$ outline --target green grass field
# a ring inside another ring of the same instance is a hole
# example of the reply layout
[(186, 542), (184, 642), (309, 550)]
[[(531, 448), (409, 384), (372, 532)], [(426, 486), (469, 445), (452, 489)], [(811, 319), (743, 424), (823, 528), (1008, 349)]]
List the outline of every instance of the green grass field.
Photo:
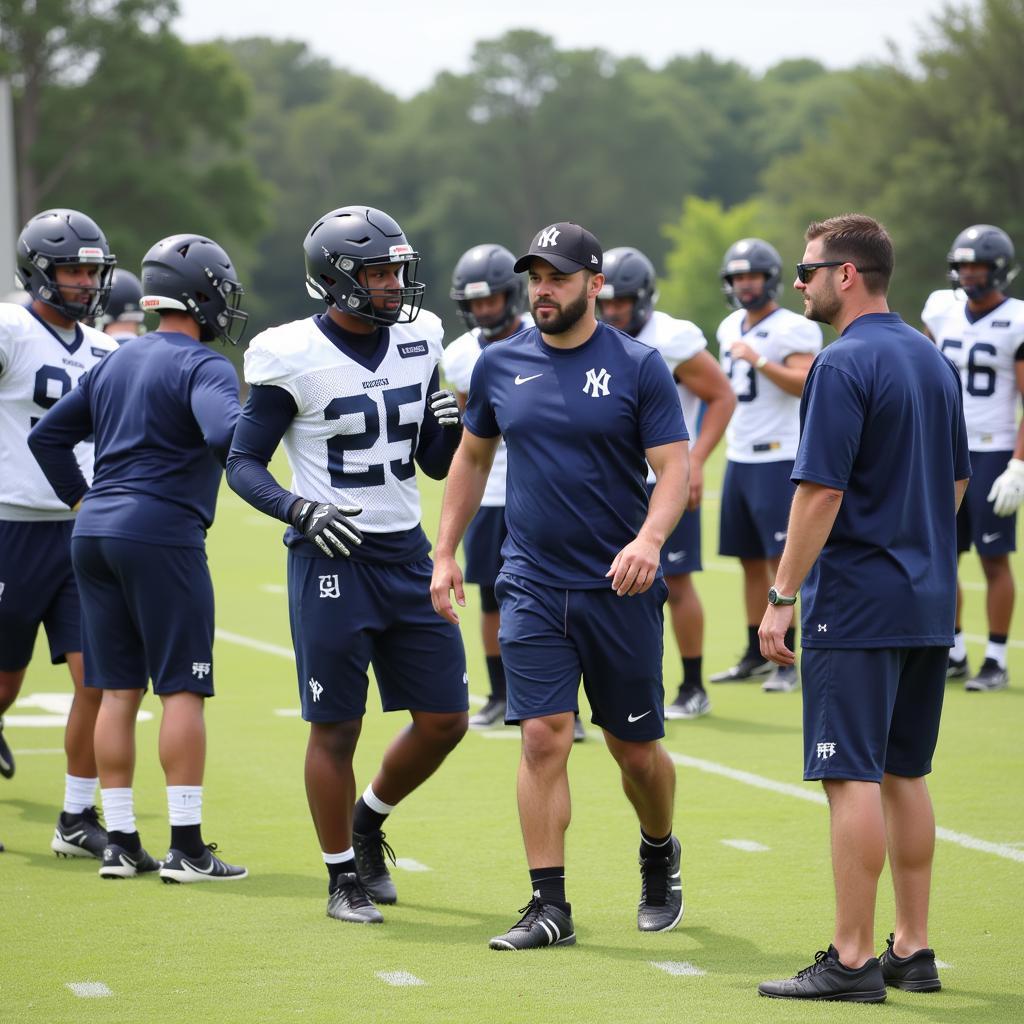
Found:
[[(165, 886), (151, 876), (109, 885), (96, 876), (96, 861), (59, 861), (48, 849), (63, 787), (62, 728), (19, 725), (26, 716), (45, 721), (50, 694), (68, 692), (67, 669), (51, 667), (40, 644), (19, 705), (8, 716), (6, 733), (19, 760), (16, 777), (0, 783), (0, 892), (3, 897), (0, 1022), (366, 1022), (843, 1021), (874, 1015), (896, 1022), (984, 1022), (1024, 1020), (1018, 959), (1024, 943), (1024, 746), (1024, 635), (1017, 615), (1009, 692), (978, 696), (950, 684), (932, 786), (939, 828), (931, 936), (943, 967), (943, 992), (928, 995), (894, 992), (878, 1010), (842, 1004), (801, 1005), (757, 998), (756, 983), (804, 967), (831, 938), (832, 903), (826, 815), (818, 786), (801, 782), (800, 694), (763, 694), (756, 685), (710, 686), (713, 715), (693, 722), (668, 722), (667, 746), (679, 763), (676, 830), (683, 842), (684, 921), (670, 934), (641, 935), (636, 929), (638, 831), (610, 758), (596, 733), (570, 757), (575, 814), (567, 845), (567, 884), (579, 935), (576, 947), (513, 955), (488, 951), (487, 939), (512, 924), (529, 894), (515, 806), (516, 730), (469, 734), (435, 778), (396, 811), (386, 829), (397, 854), (430, 870), (395, 870), (400, 900), (380, 927), (354, 926), (325, 917), (326, 879), (303, 794), (302, 767), (306, 728), (300, 719), (289, 642), (281, 528), (225, 491), (208, 545), (218, 602), (217, 697), (208, 704), (209, 753), (203, 830), (228, 860), (249, 866), (250, 879), (230, 886)], [(704, 523), (706, 571), (697, 580), (706, 608), (706, 673), (731, 664), (744, 639), (739, 574), (715, 555), (720, 458), (710, 470)], [(136, 805), (143, 841), (157, 857), (167, 849), (166, 805), (156, 749), (159, 708), (151, 696), (143, 703), (154, 719), (140, 723)], [(383, 716), (372, 693), (357, 760), (358, 783), (364, 786), (404, 715)], [(972, 663), (979, 663), (984, 629), (982, 579), (972, 555), (965, 563)], [(473, 595), (463, 622), (473, 694), (487, 692)], [(892, 896), (885, 875), (877, 915), (877, 947), (892, 928)], [(436, 527), (441, 488), (426, 482), (423, 515), (429, 533)], [(674, 644), (666, 643), (666, 684), (679, 682)], [(78, 996), (71, 985), (105, 985), (104, 996)], [(749, 840), (766, 848), (752, 853), (724, 843)]]

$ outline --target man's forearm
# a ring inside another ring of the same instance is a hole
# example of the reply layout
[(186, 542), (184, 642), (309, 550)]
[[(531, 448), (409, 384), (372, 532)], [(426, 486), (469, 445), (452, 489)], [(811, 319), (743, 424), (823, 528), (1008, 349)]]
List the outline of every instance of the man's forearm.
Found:
[(798, 486), (791, 506), (786, 543), (774, 584), (780, 593), (789, 596), (796, 593), (819, 555), (831, 531), (843, 499), (842, 491), (816, 484), (804, 482)]
[(453, 556), (456, 549), (479, 506), (483, 496), (490, 468), (470, 459), (463, 446), (459, 448), (454, 457), (447, 479), (435, 552), (436, 556)]
[(687, 504), (689, 483), (689, 457), (687, 452), (681, 460), (674, 460), (662, 467), (661, 472), (656, 471), (656, 483), (650, 498), (648, 514), (638, 536), (644, 537), (654, 543), (660, 548), (679, 521)]
[[(736, 403), (723, 398), (716, 398), (707, 403), (699, 433), (690, 450), (691, 457), (703, 464), (713, 451), (724, 434)], [(691, 431), (695, 428), (695, 424), (686, 424)]]

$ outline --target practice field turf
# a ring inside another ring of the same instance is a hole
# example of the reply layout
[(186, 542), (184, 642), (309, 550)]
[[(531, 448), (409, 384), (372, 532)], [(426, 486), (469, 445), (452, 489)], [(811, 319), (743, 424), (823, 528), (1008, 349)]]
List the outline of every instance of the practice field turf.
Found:
[[(64, 783), (60, 710), (69, 686), (66, 669), (50, 667), (40, 644), (21, 700), (8, 715), (6, 734), (19, 761), (16, 777), (0, 781), (1, 904), (0, 1021), (7, 1022), (416, 1022), (830, 1021), (872, 1019), (961, 1023), (1024, 1020), (1019, 961), (1024, 942), (1024, 746), (1024, 631), (1017, 615), (1010, 656), (1011, 689), (998, 694), (970, 694), (951, 683), (931, 785), (939, 828), (931, 930), (944, 984), (940, 994), (891, 993), (883, 1008), (760, 1000), (755, 984), (807, 965), (831, 937), (832, 905), (826, 814), (820, 786), (801, 782), (800, 694), (763, 694), (756, 684), (710, 685), (713, 714), (693, 722), (669, 722), (666, 743), (678, 763), (677, 830), (683, 842), (684, 920), (672, 933), (643, 935), (636, 930), (638, 830), (597, 730), (570, 757), (574, 819), (567, 842), (567, 884), (578, 932), (577, 946), (516, 954), (489, 951), (486, 940), (510, 926), (530, 894), (515, 807), (516, 729), (470, 734), (433, 779), (395, 812), (386, 832), (399, 857), (399, 905), (384, 909), (384, 926), (347, 925), (325, 917), (326, 880), (304, 798), (302, 767), (306, 728), (300, 719), (289, 642), (281, 528), (224, 491), (208, 547), (217, 593), (216, 698), (208, 704), (209, 749), (204, 830), (227, 860), (249, 867), (249, 880), (221, 885), (168, 886), (151, 877), (111, 883), (98, 879), (95, 860), (59, 861), (48, 849)], [(710, 470), (704, 514), (706, 571), (697, 580), (706, 608), (706, 675), (732, 663), (745, 637), (735, 565), (715, 556), (720, 458)], [(136, 802), (143, 842), (156, 857), (167, 850), (166, 805), (156, 750), (159, 704), (150, 696), (143, 705), (154, 717), (140, 724)], [(364, 786), (404, 715), (383, 716), (372, 693), (357, 760), (358, 784)], [(964, 561), (971, 663), (980, 663), (984, 629), (982, 580), (973, 554)], [(463, 621), (473, 695), (487, 693), (473, 591)], [(878, 905), (876, 946), (883, 949), (893, 916), (887, 873)], [(424, 515), (429, 533), (435, 530), (441, 487), (426, 482)], [(666, 643), (666, 683), (674, 687), (680, 674), (673, 643)]]

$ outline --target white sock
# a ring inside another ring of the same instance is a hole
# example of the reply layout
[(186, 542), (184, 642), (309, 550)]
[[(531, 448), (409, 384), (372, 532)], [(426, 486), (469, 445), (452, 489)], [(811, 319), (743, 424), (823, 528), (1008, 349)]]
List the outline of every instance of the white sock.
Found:
[(379, 814), (387, 815), (393, 812), (397, 805), (390, 805), (380, 800), (373, 792), (372, 784), (367, 787), (362, 796), (363, 801), (370, 809)]
[(989, 640), (987, 644), (985, 658), (995, 660), (1001, 669), (1005, 669), (1007, 657), (1007, 643), (997, 643)]
[(967, 652), (962, 630), (954, 632), (954, 640), (953, 644), (949, 649), (949, 658), (954, 661), (959, 662), (965, 659)]
[(95, 790), (99, 779), (78, 777), (66, 773), (65, 780), (65, 790), (63, 810), (69, 814), (80, 814), (88, 807), (96, 805)]
[(351, 847), (344, 851), (339, 853), (331, 853), (323, 852), (322, 856), (325, 864), (334, 864), (343, 863), (347, 861), (354, 860), (354, 852)]
[(167, 786), (167, 795), (169, 822), (171, 826), (178, 826), (197, 825), (201, 824), (202, 799), (203, 786)]
[(131, 788), (103, 788), (101, 791), (102, 805), (107, 832), (115, 831), (125, 833), (132, 833), (137, 831), (133, 802), (133, 792)]

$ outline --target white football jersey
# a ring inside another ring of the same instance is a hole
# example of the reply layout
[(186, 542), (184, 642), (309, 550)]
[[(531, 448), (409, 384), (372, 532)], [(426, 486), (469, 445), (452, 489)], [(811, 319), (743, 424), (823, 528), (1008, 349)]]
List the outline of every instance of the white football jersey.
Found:
[(372, 370), (340, 350), (319, 328), (312, 317), (266, 330), (254, 338), (244, 356), (244, 378), (249, 384), (280, 386), (292, 395), (298, 410), (282, 441), (293, 473), (291, 490), (307, 499), (362, 507), (356, 523), (365, 533), (389, 533), (409, 530), (420, 524), (420, 502), (413, 458), (425, 413), (430, 379), (441, 357), (443, 329), (438, 317), (422, 309), (414, 323), (389, 326), (389, 343), (380, 364)]
[(1019, 392), (1016, 376), (1016, 362), (1024, 356), (1024, 301), (1010, 298), (972, 324), (968, 321), (965, 301), (934, 300), (937, 294), (954, 295), (947, 289), (930, 297), (921, 316), (937, 346), (959, 369), (963, 387), (964, 415), (967, 427), (969, 449), (975, 451), (1011, 451), (1016, 445)]
[[(479, 328), (475, 328), (460, 336), (446, 347), (441, 359), (441, 368), (447, 381), (461, 393), (467, 396), (474, 366), (487, 342), (482, 338)], [(507, 451), (503, 438), (499, 443), (487, 481), (481, 505), (487, 507), (504, 507), (506, 500)], [(533, 317), (528, 314), (521, 314), (521, 330), (534, 326)]]
[(733, 343), (743, 341), (773, 363), (783, 363), (788, 356), (795, 354), (817, 354), (822, 348), (822, 333), (818, 324), (784, 308), (777, 309), (747, 332), (743, 333), (743, 323), (748, 311), (742, 308), (734, 311), (720, 324), (717, 333), (723, 370), (729, 378), (738, 402), (726, 432), (728, 460), (749, 463), (795, 460), (799, 439), (799, 414), (800, 398), (784, 391), (744, 360), (731, 358), (730, 350)]
[[(64, 520), (74, 515), (54, 492), (28, 447), (26, 439), (31, 428), (57, 400), (76, 386), (81, 376), (117, 346), (115, 341), (95, 329), (82, 325), (75, 331), (75, 340), (68, 344), (42, 323), (24, 306), (0, 302), (0, 520)], [(87, 481), (92, 481), (94, 451), (92, 442), (80, 442), (75, 449), (76, 458)]]

